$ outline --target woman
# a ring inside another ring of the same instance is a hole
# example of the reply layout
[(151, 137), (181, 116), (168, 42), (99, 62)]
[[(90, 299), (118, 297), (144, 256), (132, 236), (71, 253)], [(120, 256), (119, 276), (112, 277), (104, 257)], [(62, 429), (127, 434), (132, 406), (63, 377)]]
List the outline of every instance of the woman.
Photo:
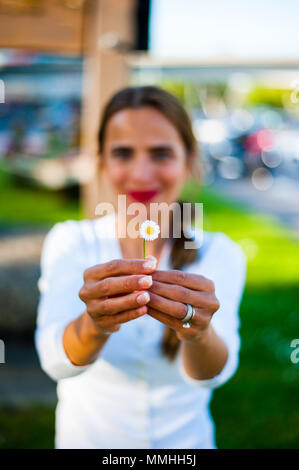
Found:
[[(216, 448), (214, 424), (208, 408), (213, 389), (225, 383), (236, 372), (240, 345), (238, 312), (245, 281), (246, 262), (241, 248), (225, 234), (203, 232), (203, 244), (199, 229), (192, 229), (197, 248), (187, 249), (184, 242), (190, 238), (181, 228), (181, 237), (175, 237), (171, 228), (169, 239), (160, 237), (146, 244), (148, 259), (143, 260), (141, 238), (119, 236), (119, 214), (111, 213), (94, 220), (70, 221), (56, 224), (45, 238), (41, 262), (40, 296), (35, 341), (42, 368), (52, 378), (57, 381), (58, 404), (56, 410), (56, 448)], [(133, 202), (142, 201), (150, 219), (150, 203), (167, 203), (180, 202), (179, 197), (183, 185), (196, 167), (196, 143), (188, 115), (177, 99), (167, 92), (156, 87), (137, 87), (120, 90), (105, 107), (99, 132), (99, 156), (102, 170), (115, 196), (125, 195), (127, 207)], [(128, 226), (133, 216), (126, 212), (124, 222)], [(190, 308), (194, 315), (187, 323), (186, 315)], [(170, 210), (167, 221), (170, 227), (173, 216)], [(165, 216), (155, 222), (165, 223)]]

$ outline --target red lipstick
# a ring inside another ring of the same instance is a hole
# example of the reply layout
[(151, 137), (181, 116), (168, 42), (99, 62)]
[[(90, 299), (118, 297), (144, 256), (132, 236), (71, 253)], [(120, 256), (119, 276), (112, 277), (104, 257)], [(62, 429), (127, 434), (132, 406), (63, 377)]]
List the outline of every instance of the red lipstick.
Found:
[(145, 191), (128, 191), (128, 194), (134, 199), (139, 202), (145, 202), (150, 200), (151, 199), (161, 191), (158, 190), (149, 190)]

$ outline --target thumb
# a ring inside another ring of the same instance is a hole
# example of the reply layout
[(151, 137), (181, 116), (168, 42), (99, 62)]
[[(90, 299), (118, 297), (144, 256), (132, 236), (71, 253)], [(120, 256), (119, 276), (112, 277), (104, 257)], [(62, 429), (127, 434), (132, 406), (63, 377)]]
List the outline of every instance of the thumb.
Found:
[(146, 259), (151, 259), (156, 261), (157, 263), (157, 258), (155, 256), (151, 255), (146, 255)]

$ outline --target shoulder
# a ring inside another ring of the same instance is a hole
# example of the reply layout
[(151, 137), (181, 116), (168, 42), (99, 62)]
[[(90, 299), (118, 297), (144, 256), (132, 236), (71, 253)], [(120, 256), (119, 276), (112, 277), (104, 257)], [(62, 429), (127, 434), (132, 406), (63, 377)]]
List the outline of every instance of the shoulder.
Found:
[(45, 241), (64, 239), (66, 236), (69, 243), (73, 243), (84, 240), (88, 240), (94, 237), (96, 233), (99, 237), (102, 233), (102, 235), (112, 234), (113, 231), (110, 229), (114, 228), (113, 219), (113, 214), (108, 214), (104, 216), (94, 219), (68, 220), (61, 222), (56, 223), (50, 230), (47, 235)]
[(199, 251), (202, 250), (204, 256), (208, 261), (212, 260), (214, 264), (220, 265), (224, 269), (232, 268), (234, 267), (239, 270), (244, 271), (246, 270), (247, 260), (244, 252), (241, 246), (224, 232), (213, 232), (203, 231), (195, 227), (194, 231), (195, 239), (198, 243)]
[(47, 234), (44, 240), (42, 254), (42, 261), (53, 260), (67, 255), (74, 256), (75, 253), (77, 258), (80, 258), (80, 254), (85, 257), (90, 248), (94, 247), (100, 238), (110, 237), (113, 236), (113, 231), (114, 225), (112, 216), (109, 214), (102, 217), (94, 219), (68, 220), (56, 223)]
[(69, 246), (77, 243), (80, 238), (84, 233), (92, 221), (87, 220), (68, 220), (61, 222), (56, 223), (49, 231), (46, 236), (44, 242), (47, 246), (56, 245), (59, 241), (64, 241)]
[(212, 235), (214, 239), (215, 246), (215, 250), (217, 250), (218, 254), (223, 254), (223, 256), (235, 259), (246, 260), (245, 254), (243, 250), (240, 245), (226, 234), (222, 232), (213, 232)]
[(80, 256), (80, 252), (84, 247), (86, 242), (90, 236), (93, 221), (86, 219), (81, 220), (68, 220), (56, 223), (49, 231), (46, 236), (43, 243), (41, 258), (41, 262), (48, 265), (53, 263), (57, 260), (69, 255), (70, 256), (76, 256), (77, 260)]
[(245, 259), (245, 254), (241, 246), (224, 232), (213, 232), (203, 231), (195, 227), (194, 231), (195, 235), (195, 239), (198, 241), (198, 245), (209, 246), (213, 252), (219, 254), (219, 253), (233, 255), (233, 256)]
[[(215, 293), (221, 305), (220, 311), (229, 311), (234, 312), (240, 300), (246, 283), (247, 267), (247, 262), (245, 254), (240, 245), (226, 234), (222, 232), (204, 232), (203, 237), (207, 247), (202, 257), (201, 256), (194, 270), (200, 274), (213, 281), (215, 286)], [(227, 318), (219, 313), (215, 317), (215, 322), (222, 322), (221, 318)]]

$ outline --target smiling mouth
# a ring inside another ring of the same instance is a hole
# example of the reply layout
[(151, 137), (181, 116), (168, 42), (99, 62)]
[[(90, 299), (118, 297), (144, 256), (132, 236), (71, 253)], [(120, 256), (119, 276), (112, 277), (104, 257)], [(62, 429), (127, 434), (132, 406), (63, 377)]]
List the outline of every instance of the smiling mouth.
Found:
[(128, 194), (134, 199), (139, 202), (143, 202), (148, 201), (151, 199), (161, 191), (158, 190), (150, 190), (146, 191), (129, 191)]

